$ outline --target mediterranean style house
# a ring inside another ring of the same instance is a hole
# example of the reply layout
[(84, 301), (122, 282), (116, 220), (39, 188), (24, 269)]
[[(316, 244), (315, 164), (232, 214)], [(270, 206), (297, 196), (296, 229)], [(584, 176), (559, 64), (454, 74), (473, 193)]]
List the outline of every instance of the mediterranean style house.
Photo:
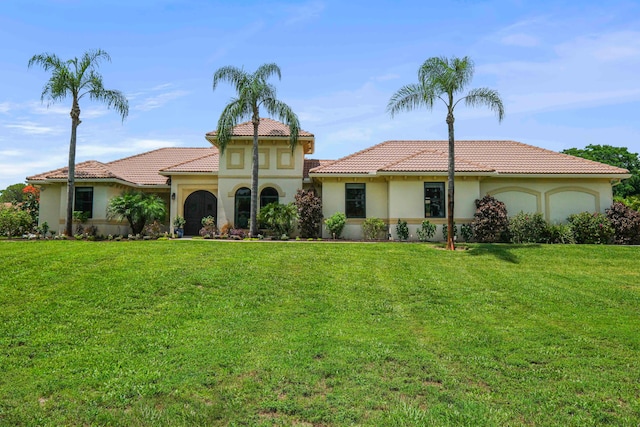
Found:
[[(368, 217), (382, 218), (388, 225), (393, 238), (398, 218), (407, 221), (412, 236), (425, 218), (440, 226), (446, 223), (447, 165), (447, 141), (387, 141), (335, 161), (306, 158), (314, 153), (315, 139), (313, 134), (301, 130), (297, 147), (292, 151), (289, 145), (289, 128), (282, 123), (263, 117), (259, 126), (259, 204), (292, 202), (297, 189), (314, 189), (321, 198), (325, 218), (339, 211), (346, 214), (348, 222), (342, 235), (348, 239), (361, 239), (361, 223)], [(214, 131), (204, 135), (213, 146), (205, 148), (163, 148), (106, 163), (93, 160), (76, 165), (75, 211), (85, 211), (100, 234), (129, 234), (128, 223), (107, 219), (108, 200), (127, 190), (140, 190), (159, 194), (169, 207), (168, 229), (177, 215), (186, 217), (185, 235), (198, 235), (202, 217), (214, 216), (219, 226), (228, 222), (236, 228), (247, 228), (250, 202), (250, 179), (253, 125), (247, 121), (234, 127), (232, 141), (221, 156)], [(571, 214), (585, 211), (602, 212), (612, 204), (612, 185), (630, 176), (627, 170), (543, 149), (513, 141), (456, 141), (455, 221), (459, 224), (471, 222), (475, 211), (474, 201), (489, 194), (504, 202), (510, 215), (520, 212), (542, 213), (549, 222), (563, 222)], [(41, 188), (40, 223), (47, 222), (52, 230), (63, 231), (65, 218), (67, 167), (28, 177), (27, 182)]]

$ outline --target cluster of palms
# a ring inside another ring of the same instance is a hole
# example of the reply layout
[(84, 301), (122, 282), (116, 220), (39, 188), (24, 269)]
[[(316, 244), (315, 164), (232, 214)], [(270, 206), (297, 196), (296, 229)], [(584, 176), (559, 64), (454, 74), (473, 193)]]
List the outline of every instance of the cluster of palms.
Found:
[[(470, 82), (473, 76), (474, 66), (469, 57), (459, 58), (433, 57), (424, 62), (418, 73), (418, 83), (404, 86), (393, 95), (388, 104), (387, 109), (392, 117), (400, 111), (408, 111), (421, 107), (432, 109), (438, 99), (446, 105), (449, 142), (448, 165), (448, 203), (447, 216), (448, 230), (447, 249), (454, 249), (453, 230), (454, 206), (454, 109), (462, 100), (468, 106), (484, 105), (496, 112), (499, 120), (503, 119), (504, 111), (499, 94), (494, 90), (486, 88), (472, 89), (462, 97), (456, 98)], [(252, 156), (250, 225), (250, 236), (258, 235), (257, 221), (258, 179), (258, 130), (261, 108), (269, 115), (274, 116), (290, 128), (290, 144), (293, 151), (297, 143), (300, 126), (298, 117), (288, 105), (277, 99), (275, 87), (267, 81), (272, 75), (281, 78), (280, 68), (274, 63), (261, 65), (254, 73), (248, 73), (244, 69), (231, 66), (219, 68), (213, 75), (213, 90), (223, 80), (233, 85), (237, 96), (226, 105), (219, 118), (216, 131), (218, 145), (222, 154), (231, 141), (234, 127), (242, 121), (251, 120), (254, 130)], [(110, 61), (109, 55), (102, 50), (88, 51), (81, 57), (63, 61), (54, 54), (47, 53), (33, 56), (29, 62), (29, 68), (36, 63), (52, 74), (44, 87), (41, 97), (55, 103), (68, 97), (72, 99), (71, 117), (72, 121), (68, 169), (66, 234), (71, 236), (73, 218), (76, 133), (80, 120), (79, 100), (86, 96), (116, 110), (124, 121), (128, 114), (128, 101), (120, 91), (104, 89), (101, 75), (96, 70), (102, 60)]]

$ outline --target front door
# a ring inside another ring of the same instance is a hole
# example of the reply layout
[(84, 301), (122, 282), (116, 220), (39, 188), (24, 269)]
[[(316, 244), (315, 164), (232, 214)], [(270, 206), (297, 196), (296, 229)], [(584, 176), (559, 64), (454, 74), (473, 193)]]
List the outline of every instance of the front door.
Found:
[(200, 190), (189, 195), (186, 200), (184, 206), (185, 218), (186, 222), (184, 228), (184, 234), (190, 236), (198, 235), (202, 226), (201, 222), (203, 217), (212, 216), (217, 219), (217, 199), (210, 191)]

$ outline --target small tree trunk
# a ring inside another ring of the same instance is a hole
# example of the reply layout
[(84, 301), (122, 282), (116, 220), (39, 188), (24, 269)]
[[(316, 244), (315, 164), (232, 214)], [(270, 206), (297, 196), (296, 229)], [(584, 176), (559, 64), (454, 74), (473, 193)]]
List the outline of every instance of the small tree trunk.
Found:
[(258, 199), (258, 176), (259, 168), (258, 145), (258, 135), (259, 117), (255, 112), (252, 120), (254, 128), (252, 156), (251, 190), (250, 221), (250, 237), (257, 237), (258, 233), (257, 221), (258, 205), (257, 203)]
[(73, 225), (74, 198), (75, 194), (75, 164), (77, 127), (81, 122), (79, 118), (80, 116), (80, 110), (77, 99), (74, 98), (72, 109), (70, 115), (72, 120), (71, 135), (69, 148), (68, 167), (67, 203), (65, 227), (65, 234), (72, 237), (73, 233), (72, 227)]
[(454, 233), (454, 199), (455, 157), (454, 126), (454, 117), (452, 112), (448, 112), (446, 121), (448, 125), (449, 146), (448, 155), (448, 189), (447, 196), (448, 200), (447, 219), (447, 243), (446, 250), (455, 250)]

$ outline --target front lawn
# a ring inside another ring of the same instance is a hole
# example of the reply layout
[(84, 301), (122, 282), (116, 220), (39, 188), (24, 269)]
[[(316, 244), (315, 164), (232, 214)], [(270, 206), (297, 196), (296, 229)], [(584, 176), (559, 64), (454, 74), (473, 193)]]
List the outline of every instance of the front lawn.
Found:
[(540, 245), (472, 245), (470, 251), (445, 252), (429, 244), (378, 243), (166, 241), (110, 242), (54, 241), (19, 242), (1, 241), (0, 252), (0, 425), (226, 426), (283, 425), (311, 426), (518, 425), (639, 425), (640, 419), (640, 247)]

